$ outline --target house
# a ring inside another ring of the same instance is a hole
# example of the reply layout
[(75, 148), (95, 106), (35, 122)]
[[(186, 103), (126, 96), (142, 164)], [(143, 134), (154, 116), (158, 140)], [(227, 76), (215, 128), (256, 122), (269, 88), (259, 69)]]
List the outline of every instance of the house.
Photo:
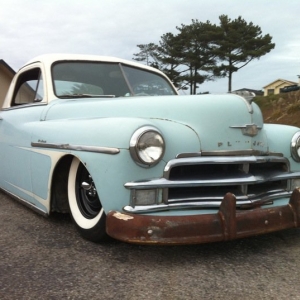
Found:
[(1, 107), (7, 92), (10, 84), (16, 72), (7, 64), (4, 60), (0, 59), (0, 103)]
[(296, 85), (299, 83), (291, 81), (282, 79), (278, 79), (274, 81), (263, 87), (264, 91), (264, 96), (275, 94), (279, 94), (281, 89), (285, 87), (292, 86), (292, 85)]

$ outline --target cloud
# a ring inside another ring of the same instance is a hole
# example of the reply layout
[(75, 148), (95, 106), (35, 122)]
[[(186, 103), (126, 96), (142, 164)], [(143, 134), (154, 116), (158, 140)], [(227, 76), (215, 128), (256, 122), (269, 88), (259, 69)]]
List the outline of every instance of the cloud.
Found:
[[(177, 33), (176, 26), (183, 24), (190, 24), (192, 19), (203, 21), (209, 20), (213, 23), (218, 23), (218, 18), (221, 14), (225, 14), (234, 19), (241, 15), (247, 22), (252, 22), (262, 28), (263, 34), (270, 34), (277, 47), (259, 60), (252, 62), (233, 76), (233, 87), (236, 89), (244, 87), (253, 88), (260, 88), (279, 77), (296, 81), (299, 73), (300, 56), (299, 21), (298, 0), (291, 0), (287, 3), (277, 0), (247, 0), (243, 1), (229, 0), (225, 1), (221, 0), (200, 1), (190, 0), (153, 0), (149, 1), (137, 0), (87, 0), (83, 1), (65, 0), (0, 0), (0, 57), (15, 69), (37, 55), (54, 52), (96, 54), (121, 57), (127, 59), (132, 59), (134, 53), (138, 52), (137, 45), (152, 42), (157, 43), (163, 34), (169, 32)], [(199, 89), (213, 92), (227, 92), (227, 80), (223, 79), (203, 84)]]

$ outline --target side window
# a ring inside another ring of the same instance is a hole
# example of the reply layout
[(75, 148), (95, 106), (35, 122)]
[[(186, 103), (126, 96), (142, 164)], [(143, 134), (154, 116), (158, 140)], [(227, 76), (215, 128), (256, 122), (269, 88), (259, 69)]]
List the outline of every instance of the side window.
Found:
[(22, 73), (19, 77), (16, 86), (16, 90), (15, 90), (12, 104), (13, 106), (18, 105), (28, 104), (42, 101), (44, 97), (44, 88), (42, 74), (40, 68), (36, 68)]

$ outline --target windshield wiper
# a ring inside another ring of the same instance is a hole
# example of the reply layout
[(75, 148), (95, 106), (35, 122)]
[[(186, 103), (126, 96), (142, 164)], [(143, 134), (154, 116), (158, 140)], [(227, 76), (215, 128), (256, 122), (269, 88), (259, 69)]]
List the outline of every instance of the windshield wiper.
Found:
[(65, 95), (60, 95), (57, 97), (66, 99), (73, 98), (113, 98), (116, 96), (114, 95), (105, 95), (89, 94), (63, 94)]

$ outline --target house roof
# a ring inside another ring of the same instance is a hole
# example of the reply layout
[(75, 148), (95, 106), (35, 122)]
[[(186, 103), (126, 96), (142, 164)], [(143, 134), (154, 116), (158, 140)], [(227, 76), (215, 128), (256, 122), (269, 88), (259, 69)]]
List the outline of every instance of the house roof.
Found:
[(3, 59), (0, 59), (0, 66), (2, 66), (6, 69), (13, 75), (17, 74), (16, 73)]
[(254, 93), (257, 95), (259, 94), (263, 94), (263, 91), (261, 90), (257, 90), (246, 88), (242, 88), (234, 91), (231, 92), (239, 92), (246, 91)]
[(275, 80), (272, 82), (264, 86), (263, 88), (265, 88), (276, 83), (277, 81), (278, 83), (278, 85), (286, 84), (289, 85), (294, 85), (298, 83), (296, 82), (291, 81), (283, 79), (282, 79), (278, 78), (280, 79)]

